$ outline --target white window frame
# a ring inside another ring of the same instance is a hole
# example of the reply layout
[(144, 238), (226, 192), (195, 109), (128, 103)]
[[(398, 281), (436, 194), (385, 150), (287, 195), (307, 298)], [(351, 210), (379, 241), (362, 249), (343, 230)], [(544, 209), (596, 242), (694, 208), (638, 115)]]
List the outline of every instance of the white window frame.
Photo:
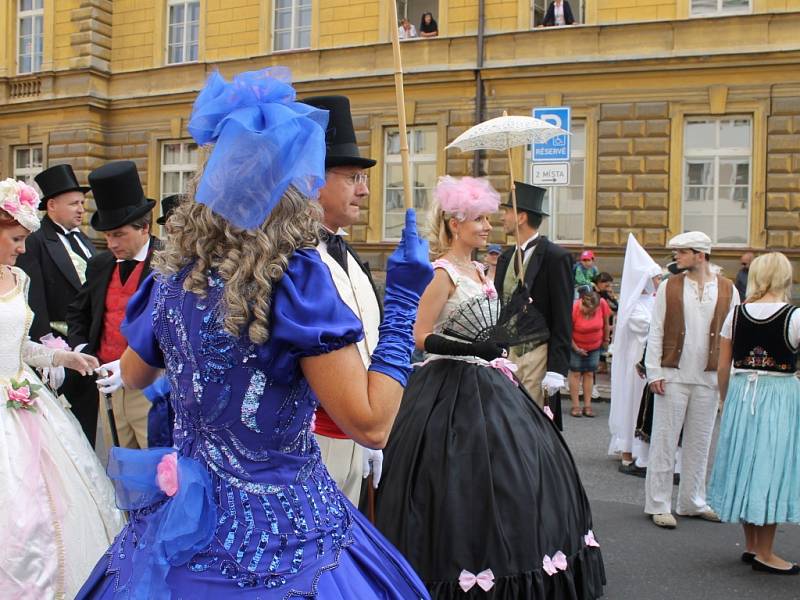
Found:
[(742, 14), (750, 14), (753, 10), (753, 0), (748, 0), (747, 7), (725, 8), (725, 0), (716, 0), (717, 10), (707, 11), (696, 11), (694, 8), (694, 0), (688, 0), (689, 4), (689, 12), (691, 17), (709, 17)]
[[(583, 160), (583, 175), (582, 192), (584, 209), (582, 213), (583, 218), (580, 230), (581, 239), (563, 238), (557, 237), (558, 225), (560, 217), (554, 199), (557, 190), (561, 187), (567, 188), (576, 186), (547, 186), (546, 205), (550, 216), (545, 218), (540, 229), (541, 233), (555, 242), (573, 244), (585, 244), (584, 237), (586, 213), (586, 180), (587, 170), (586, 145), (587, 121), (583, 119), (573, 119), (573, 130), (578, 126), (583, 128), (584, 141), (583, 148), (579, 148), (573, 143), (570, 150), (570, 178), (575, 174), (575, 159)], [(534, 164), (531, 159), (530, 146), (527, 146), (525, 151), (526, 171), (526, 183), (532, 184)]]
[[(167, 0), (166, 31), (166, 38), (165, 42), (166, 48), (165, 64), (181, 64), (198, 62), (199, 58), (200, 20), (200, 0)], [(196, 22), (189, 20), (189, 6), (195, 3), (198, 7), (198, 20), (196, 21), (198, 34), (197, 38), (193, 43), (189, 39), (189, 34), (191, 26)], [(181, 42), (176, 45), (170, 45), (170, 34), (173, 26), (181, 25), (183, 28), (183, 36)], [(182, 4), (184, 8), (184, 18), (182, 23), (173, 23), (171, 19), (173, 8)], [(171, 47), (179, 47), (182, 51), (182, 60), (171, 61)], [(195, 48), (196, 58), (190, 59), (189, 56), (191, 48)]]
[[(684, 122), (684, 138), (682, 164), (681, 210), (681, 231), (685, 231), (685, 204), (687, 200), (689, 168), (687, 163), (691, 160), (713, 160), (713, 198), (714, 202), (713, 231), (705, 233), (710, 236), (714, 245), (721, 244), (718, 240), (719, 196), (720, 178), (719, 180), (720, 160), (748, 158), (747, 211), (747, 218), (744, 230), (745, 241), (740, 243), (723, 242), (725, 247), (748, 247), (750, 239), (750, 227), (752, 218), (753, 196), (753, 136), (754, 120), (752, 115), (725, 115), (723, 116), (701, 116), (687, 117)], [(750, 125), (750, 147), (735, 147), (719, 148), (719, 142), (720, 130), (722, 121), (747, 120)], [(687, 125), (699, 122), (715, 122), (715, 148), (695, 148), (687, 151), (686, 129)]]
[[(33, 178), (43, 170), (44, 156), (43, 146), (40, 144), (25, 145), (15, 146), (12, 148), (13, 174), (14, 179), (26, 182), (28, 184), (38, 188)], [(32, 157), (35, 150), (39, 151), (41, 160), (38, 164), (29, 159), (29, 163), (24, 166), (20, 166), (18, 161), (19, 157), (19, 152), (23, 150), (29, 150), (29, 157)]]
[[(312, 27), (310, 22), (308, 26), (301, 27), (298, 23), (302, 3), (308, 3), (308, 9), (313, 9), (313, 0), (291, 0), (291, 7), (282, 9), (277, 7), (277, 3), (273, 2), (272, 21), (272, 42), (273, 52), (283, 52), (296, 50), (310, 48), (311, 44), (311, 33)], [(278, 20), (277, 16), (279, 12), (286, 12), (291, 11), (291, 24), (289, 28), (279, 29), (277, 27)], [(278, 33), (288, 32), (291, 34), (291, 42), (289, 48), (277, 48), (276, 44), (278, 37)], [(309, 41), (308, 45), (300, 45), (299, 40), (300, 32), (309, 32)]]
[[(33, 74), (41, 71), (43, 59), (44, 15), (44, 0), (32, 0), (34, 7), (39, 6), (30, 10), (22, 10), (22, 0), (17, 0), (17, 51), (16, 55), (17, 61), (17, 74)], [(22, 56), (21, 52), (22, 48), (22, 22), (26, 19), (31, 19), (31, 52), (29, 56), (31, 57), (31, 70), (22, 70), (21, 60)], [(42, 54), (36, 54), (36, 39), (37, 41), (36, 27), (37, 19), (42, 25)]]
[[(160, 168), (160, 199), (175, 193), (184, 194), (187, 190), (187, 183), (196, 173), (199, 165), (188, 160), (190, 146), (195, 146), (195, 152), (198, 152), (197, 144), (192, 140), (184, 139), (176, 140), (162, 140), (161, 145)], [(176, 173), (180, 174), (180, 188), (177, 192), (165, 190), (165, 186), (166, 175), (171, 173)], [(165, 156), (167, 147), (173, 145), (180, 145), (180, 162), (167, 164), (165, 161)]]
[[(408, 127), (409, 155), (410, 170), (412, 179), (415, 165), (426, 164), (432, 164), (436, 169), (437, 163), (437, 148), (439, 131), (436, 125), (417, 125)], [(386, 235), (387, 215), (386, 200), (388, 195), (387, 191), (389, 179), (389, 167), (402, 165), (401, 153), (389, 154), (389, 135), (400, 130), (396, 127), (387, 127), (384, 131), (384, 167), (383, 176), (382, 229), (381, 235), (383, 241), (397, 241), (400, 237), (390, 237)], [(411, 133), (422, 130), (434, 132), (437, 139), (433, 152), (420, 154), (415, 151), (415, 136)], [(419, 230), (424, 229), (427, 225), (424, 221), (426, 215), (422, 214), (418, 216)], [(403, 215), (405, 209), (392, 212)]]

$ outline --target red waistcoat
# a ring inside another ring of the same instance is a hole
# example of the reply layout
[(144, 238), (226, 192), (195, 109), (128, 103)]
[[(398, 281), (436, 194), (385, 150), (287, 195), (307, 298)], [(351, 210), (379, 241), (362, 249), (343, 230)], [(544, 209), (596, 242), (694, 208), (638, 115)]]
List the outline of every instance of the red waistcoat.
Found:
[(121, 263), (117, 263), (112, 274), (106, 296), (102, 330), (100, 344), (97, 356), (101, 363), (106, 363), (117, 360), (121, 357), (128, 343), (119, 330), (124, 318), (128, 301), (136, 291), (144, 268), (144, 261), (141, 261), (131, 272), (124, 285), (121, 282), (119, 271)]

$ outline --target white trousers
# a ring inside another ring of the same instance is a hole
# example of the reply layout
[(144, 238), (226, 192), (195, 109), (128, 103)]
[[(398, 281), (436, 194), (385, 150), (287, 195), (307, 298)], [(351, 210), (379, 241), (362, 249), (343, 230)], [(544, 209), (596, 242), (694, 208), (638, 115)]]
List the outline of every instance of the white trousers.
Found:
[(653, 423), (646, 480), (646, 492), (645, 513), (652, 514), (670, 513), (676, 451), (681, 430), (683, 428), (681, 479), (678, 491), (677, 514), (689, 515), (701, 512), (706, 508), (706, 474), (710, 447), (718, 406), (718, 390), (707, 386), (672, 383), (666, 383), (664, 396), (656, 395), (654, 404)]
[(362, 480), (362, 448), (352, 440), (332, 438), (315, 434), (321, 453), (321, 457), (331, 476), (339, 488), (354, 505), (358, 506)]

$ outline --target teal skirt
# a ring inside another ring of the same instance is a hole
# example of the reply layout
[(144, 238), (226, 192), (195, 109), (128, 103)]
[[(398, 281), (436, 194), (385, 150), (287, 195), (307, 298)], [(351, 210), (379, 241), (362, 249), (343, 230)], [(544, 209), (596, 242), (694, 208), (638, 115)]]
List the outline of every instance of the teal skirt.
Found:
[(791, 522), (800, 524), (800, 379), (793, 376), (756, 376), (754, 372), (739, 372), (732, 377), (724, 407), (717, 449), (708, 491), (708, 502), (725, 522), (742, 522), (757, 525)]

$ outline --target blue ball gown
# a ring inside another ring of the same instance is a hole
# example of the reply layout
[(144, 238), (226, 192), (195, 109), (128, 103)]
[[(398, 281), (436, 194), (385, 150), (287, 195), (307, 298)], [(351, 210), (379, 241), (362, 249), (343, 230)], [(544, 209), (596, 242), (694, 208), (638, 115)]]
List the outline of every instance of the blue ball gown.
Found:
[[(361, 323), (339, 298), (327, 268), (313, 248), (296, 251), (272, 296), (270, 339), (261, 346), (223, 331), (221, 298), (225, 283), (210, 273), (207, 297), (202, 298), (182, 289), (187, 270), (168, 278), (149, 278), (130, 302), (123, 330), (131, 347), (152, 367), (166, 368), (175, 415), (174, 449), (116, 450), (110, 462), (110, 475), (116, 480), (118, 501), (132, 517), (80, 591), (77, 598), (185, 599), (229, 597), (255, 599), (319, 598), (324, 600), (385, 599), (429, 599), (426, 589), (404, 558), (343, 496), (326, 470), (310, 428), (317, 401), (300, 369), (299, 359), (337, 350), (362, 338)], [(157, 485), (166, 456), (176, 452), (178, 491)]]

